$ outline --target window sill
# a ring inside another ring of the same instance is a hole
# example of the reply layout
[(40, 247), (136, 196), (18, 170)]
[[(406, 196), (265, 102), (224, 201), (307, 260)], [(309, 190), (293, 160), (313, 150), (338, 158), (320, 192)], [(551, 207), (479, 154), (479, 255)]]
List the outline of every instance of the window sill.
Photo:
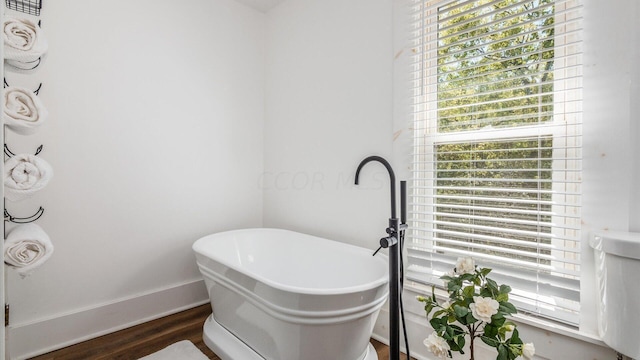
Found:
[(574, 339), (590, 343), (598, 346), (609, 347), (596, 335), (581, 331), (577, 328), (572, 327), (556, 323), (552, 321), (545, 320), (537, 317), (524, 314), (517, 314), (513, 316), (516, 323), (522, 323), (546, 331), (556, 334), (565, 336)]
[[(516, 323), (526, 325), (547, 332), (568, 337), (577, 340), (604, 347), (608, 347), (597, 335), (588, 333), (581, 331), (577, 328), (558, 323), (533, 316), (524, 314), (516, 314), (512, 317)], [(413, 301), (418, 295), (427, 296), (431, 296), (431, 287), (417, 283), (409, 282), (405, 284), (403, 293), (404, 305), (405, 310), (419, 316), (424, 316), (424, 309), (421, 303), (417, 301)], [(445, 301), (447, 297), (446, 292), (436, 288), (435, 293), (438, 301)]]

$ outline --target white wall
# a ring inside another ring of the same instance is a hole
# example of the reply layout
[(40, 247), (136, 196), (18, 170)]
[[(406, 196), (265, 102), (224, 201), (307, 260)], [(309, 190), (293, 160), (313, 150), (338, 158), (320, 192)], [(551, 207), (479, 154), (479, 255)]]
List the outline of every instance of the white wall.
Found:
[[(57, 248), (51, 260), (25, 280), (10, 272), (7, 291), (13, 311), (9, 337), (14, 359), (87, 336), (117, 328), (206, 300), (190, 247), (197, 237), (219, 230), (251, 226), (283, 227), (375, 249), (389, 218), (388, 175), (379, 164), (366, 165), (359, 188), (352, 185), (357, 163), (372, 153), (393, 160), (399, 179), (407, 177), (401, 148), (393, 138), (406, 119), (401, 96), (405, 85), (398, 70), (405, 48), (393, 26), (394, 10), (402, 9), (402, 0), (288, 0), (264, 15), (230, 0), (149, 1), (57, 1), (45, 4), (42, 19), (51, 47), (49, 58), (35, 77), (8, 76), (9, 83), (34, 87), (44, 81), (41, 97), (51, 112), (50, 122), (36, 135), (25, 137), (9, 134), (7, 141), (15, 152), (28, 152), (41, 143), (46, 147), (41, 156), (53, 165), (56, 175), (47, 188), (27, 202), (7, 206), (16, 216), (26, 216), (42, 205), (47, 212), (38, 222), (51, 236)], [(591, 229), (640, 229), (640, 195), (635, 185), (640, 177), (638, 114), (638, 26), (631, 21), (640, 15), (635, 0), (616, 0), (627, 12), (596, 0), (586, 0), (587, 33), (585, 63), (584, 197), (585, 237)], [(599, 360), (613, 354), (589, 338), (594, 328), (593, 288), (585, 287), (583, 327), (587, 334), (556, 335), (530, 325), (521, 325), (547, 359), (566, 359), (574, 348)], [(412, 349), (422, 358), (429, 356), (421, 343), (427, 328), (423, 316), (409, 314)], [(384, 338), (385, 311), (376, 328), (376, 337)], [(586, 248), (583, 261), (589, 262), (590, 252)], [(589, 266), (583, 266), (586, 278), (591, 275)], [(410, 292), (406, 302), (414, 305)]]
[(355, 189), (353, 182), (357, 164), (368, 155), (380, 155), (389, 158), (392, 154), (392, 4), (392, 0), (289, 0), (267, 13), (266, 72), (265, 165), (261, 186), (264, 190), (264, 226), (282, 227), (348, 242), (374, 249), (385, 230), (390, 215), (388, 174), (380, 164), (370, 163), (361, 174), (361, 186)]
[(638, 96), (638, 83), (640, 76), (638, 65), (640, 49), (637, 19), (640, 14), (640, 4), (633, 0), (618, 0), (615, 7), (596, 0), (586, 1), (585, 12), (584, 110), (583, 140), (583, 231), (581, 305), (582, 312), (581, 329), (596, 334), (596, 317), (589, 314), (595, 314), (595, 291), (592, 249), (587, 245), (588, 235), (594, 231), (640, 231), (640, 194), (637, 188), (640, 158), (638, 143), (640, 139)]
[(46, 213), (37, 223), (47, 231), (55, 245), (54, 257), (25, 280), (9, 270), (7, 291), (11, 310), (10, 347), (13, 359), (36, 353), (53, 346), (172, 311), (208, 299), (190, 245), (201, 236), (221, 230), (262, 225), (262, 191), (256, 183), (262, 170), (264, 99), (264, 15), (232, 0), (136, 1), (86, 1), (58, 0), (46, 3), (42, 11), (42, 27), (50, 43), (49, 57), (36, 74), (28, 76), (7, 75), (10, 84), (35, 88), (40, 80), (44, 84), (40, 95), (51, 115), (37, 135), (26, 137), (9, 133), (6, 140), (14, 152), (29, 152), (44, 143), (42, 157), (52, 164), (55, 174), (48, 187), (26, 202), (6, 205), (17, 217), (31, 214), (42, 204)]
[[(629, 215), (630, 223), (630, 231), (640, 232), (640, 72), (637, 68), (638, 62), (640, 58), (640, 41), (640, 27), (634, 24), (630, 27), (632, 31), (630, 39), (630, 44), (635, 44), (631, 49), (632, 52), (630, 58), (633, 70), (629, 77), (630, 87), (629, 95), (630, 99), (630, 115), (629, 119), (630, 125), (630, 140), (632, 144), (630, 167), (632, 168), (632, 177), (630, 182), (631, 188), (631, 203)], [(640, 18), (640, 6), (637, 2), (632, 2), (629, 7), (635, 10), (630, 13), (635, 14), (634, 19)]]

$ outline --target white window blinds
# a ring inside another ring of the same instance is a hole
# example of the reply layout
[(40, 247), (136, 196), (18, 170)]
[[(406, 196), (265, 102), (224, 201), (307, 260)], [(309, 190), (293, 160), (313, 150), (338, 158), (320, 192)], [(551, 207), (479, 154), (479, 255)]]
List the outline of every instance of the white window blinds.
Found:
[(412, 66), (414, 136), (408, 278), (414, 282), (440, 285), (439, 276), (452, 269), (458, 257), (471, 256), (482, 266), (493, 268), (492, 276), (496, 281), (509, 284), (513, 288), (512, 299), (522, 310), (577, 325), (579, 305), (580, 240), (581, 98), (582, 79), (581, 56), (581, 7), (577, 0), (420, 0), (414, 2), (412, 23), (414, 56)]

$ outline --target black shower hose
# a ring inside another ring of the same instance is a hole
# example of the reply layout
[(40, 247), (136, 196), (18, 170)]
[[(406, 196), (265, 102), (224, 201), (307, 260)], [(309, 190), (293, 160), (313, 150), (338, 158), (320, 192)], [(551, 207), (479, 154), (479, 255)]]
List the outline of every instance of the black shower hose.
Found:
[(399, 250), (400, 272), (400, 286), (399, 297), (400, 311), (402, 323), (403, 333), (405, 344), (406, 350), (407, 360), (411, 359), (410, 353), (409, 342), (407, 336), (407, 332), (404, 311), (403, 300), (402, 295), (404, 287), (404, 278), (403, 253), (405, 232), (401, 230), (400, 236), (400, 240), (399, 244), (400, 248)]

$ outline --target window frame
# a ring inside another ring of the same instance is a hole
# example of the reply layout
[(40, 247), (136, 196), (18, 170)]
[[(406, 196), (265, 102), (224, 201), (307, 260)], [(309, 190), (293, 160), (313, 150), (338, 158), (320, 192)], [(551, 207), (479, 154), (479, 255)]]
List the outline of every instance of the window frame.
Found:
[[(553, 93), (554, 118), (543, 125), (527, 125), (502, 129), (484, 129), (439, 133), (437, 124), (438, 120), (438, 91), (433, 91), (438, 85), (438, 72), (437, 57), (429, 58), (427, 54), (439, 53), (437, 31), (424, 34), (424, 24), (420, 38), (425, 40), (423, 51), (417, 53), (424, 56), (420, 61), (420, 66), (412, 65), (413, 82), (420, 84), (413, 89), (412, 99), (420, 98), (414, 105), (412, 125), (414, 130), (414, 150), (412, 154), (414, 164), (418, 162), (417, 157), (427, 155), (423, 153), (416, 153), (415, 149), (433, 149), (439, 144), (450, 142), (473, 142), (502, 140), (548, 136), (553, 138), (555, 150), (555, 141), (576, 141), (579, 153), (581, 125), (581, 99), (573, 105), (574, 98), (564, 103), (564, 92), (556, 92), (556, 87), (564, 89), (567, 85), (567, 79), (578, 78), (581, 87), (581, 67), (564, 64), (558, 68), (554, 68)], [(557, 169), (554, 161), (552, 173), (552, 188), (560, 185), (568, 187), (562, 191), (562, 195), (552, 195), (552, 202), (559, 196), (573, 196), (572, 202), (578, 210), (571, 231), (575, 232), (573, 246), (580, 244), (580, 175), (581, 161), (578, 153), (570, 166)], [(579, 311), (580, 299), (574, 302), (556, 305), (576, 309), (572, 314), (560, 314), (553, 308), (546, 308), (540, 305), (528, 306), (526, 302), (545, 296), (539, 292), (526, 294), (516, 288), (512, 294), (515, 303), (537, 315), (577, 326), (579, 321)], [(417, 291), (424, 292), (427, 284), (441, 285), (439, 278), (444, 272), (422, 267), (409, 255), (408, 270), (408, 286)], [(421, 232), (434, 233), (437, 213), (435, 203), (413, 204), (411, 213), (420, 212), (419, 207), (429, 207), (433, 209), (426, 215), (431, 217)], [(414, 168), (412, 186), (410, 192), (415, 196), (416, 188), (415, 184), (420, 173), (435, 173), (436, 160), (425, 163), (427, 167), (419, 170)], [(456, 0), (418, 0), (413, 2), (413, 6), (426, 6), (431, 3), (437, 14), (438, 8)], [(582, 7), (578, 0), (557, 1), (563, 6), (556, 17), (566, 16), (566, 11)], [(563, 51), (568, 39), (563, 33), (554, 35), (554, 51), (559, 48)], [(505, 269), (493, 268), (496, 279), (510, 284), (515, 277), (499, 273)], [(419, 247), (421, 252), (435, 251), (433, 245), (437, 240), (434, 236)], [(415, 234), (410, 231), (408, 244), (411, 250), (416, 241)], [(551, 248), (561, 244), (565, 239), (551, 239)], [(579, 246), (575, 252), (578, 264), (577, 274), (579, 291), (579, 259)], [(568, 173), (570, 182), (556, 181), (558, 177), (567, 178)], [(415, 134), (420, 129), (425, 129), (425, 135)], [(554, 62), (558, 59), (566, 61), (564, 56), (554, 57)], [(554, 216), (551, 223), (557, 223), (560, 219)], [(430, 189), (435, 192), (438, 187), (434, 183)], [(552, 213), (557, 213), (554, 208), (562, 205), (552, 205)], [(576, 106), (578, 109), (567, 109), (566, 106)], [(561, 148), (566, 150), (570, 146), (565, 144)], [(431, 175), (431, 181), (435, 183), (437, 179)], [(430, 197), (434, 202), (436, 198), (433, 193)], [(415, 73), (421, 73), (420, 78), (415, 77)], [(438, 26), (437, 20), (435, 25), (430, 23), (429, 26)], [(558, 93), (562, 99), (556, 100)], [(415, 281), (420, 275), (422, 279)], [(430, 154), (435, 155), (435, 149)], [(557, 303), (563, 299), (556, 299)]]

